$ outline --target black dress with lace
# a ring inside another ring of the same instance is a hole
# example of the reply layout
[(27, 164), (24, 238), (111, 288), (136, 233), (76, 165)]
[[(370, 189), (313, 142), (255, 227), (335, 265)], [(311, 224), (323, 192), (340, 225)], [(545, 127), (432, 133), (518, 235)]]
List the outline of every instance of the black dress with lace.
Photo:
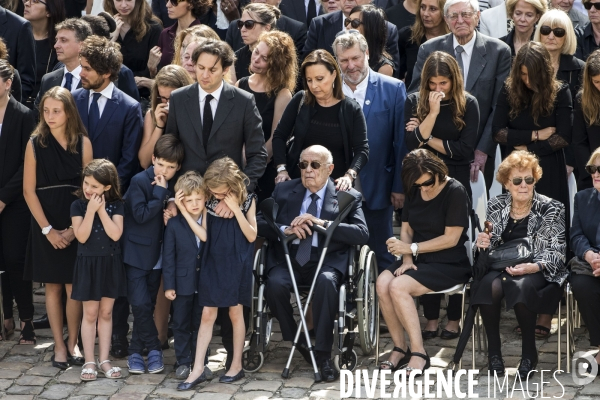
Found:
[[(562, 202), (565, 206), (566, 221), (570, 216), (568, 186), (564, 150), (569, 144), (571, 140), (572, 112), (572, 103), (570, 90), (568, 85), (563, 85), (558, 92), (554, 104), (554, 111), (549, 115), (540, 115), (536, 125), (533, 121), (531, 105), (524, 109), (512, 120), (510, 116), (511, 107), (508, 101), (508, 92), (505, 86), (501, 91), (498, 98), (492, 126), (493, 137), (495, 142), (506, 146), (508, 155), (516, 146), (526, 145), (528, 150), (536, 155), (539, 159), (539, 163), (543, 171), (543, 176), (536, 184), (536, 191), (551, 198)], [(556, 127), (556, 132), (546, 140), (532, 141), (532, 132), (548, 127)]]

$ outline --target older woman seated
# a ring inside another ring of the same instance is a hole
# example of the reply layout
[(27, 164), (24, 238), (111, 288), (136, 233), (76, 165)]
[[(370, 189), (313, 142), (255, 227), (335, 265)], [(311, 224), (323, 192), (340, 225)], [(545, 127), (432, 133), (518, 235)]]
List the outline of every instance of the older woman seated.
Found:
[[(590, 338), (590, 346), (600, 346), (600, 313), (597, 308), (600, 303), (600, 240), (597, 233), (600, 222), (600, 149), (599, 147), (592, 154), (586, 166), (586, 170), (592, 178), (593, 187), (578, 192), (575, 197), (573, 217), (571, 231), (571, 247), (576, 257), (570, 262), (571, 270), (571, 275), (570, 279), (575, 297), (578, 303), (581, 314), (588, 329)], [(600, 363), (600, 351), (596, 356), (596, 361)]]
[[(470, 265), (465, 245), (469, 220), (469, 198), (465, 189), (460, 182), (448, 176), (448, 169), (444, 162), (430, 151), (423, 149), (416, 149), (408, 154), (402, 163), (402, 178), (407, 197), (402, 213), (401, 239), (390, 238), (387, 242), (389, 252), (403, 259), (394, 263), (381, 273), (377, 281), (377, 291), (382, 312), (394, 344), (393, 350), (388, 360), (383, 362), (379, 368), (395, 370), (407, 365), (407, 372), (427, 369), (430, 365), (429, 357), (424, 350), (418, 313), (412, 298), (432, 292), (448, 289), (458, 284), (467, 282), (470, 276)], [(412, 347), (412, 353), (408, 348), (405, 337), (407, 331)]]
[(489, 271), (482, 279), (471, 299), (471, 304), (478, 304), (480, 309), (488, 340), (488, 350), (489, 370), (501, 377), (505, 371), (501, 353), (499, 326), (501, 306), (501, 299), (505, 297), (507, 310), (513, 307), (522, 333), (522, 353), (518, 373), (522, 379), (526, 378), (529, 372), (535, 369), (538, 361), (535, 339), (536, 313), (553, 314), (557, 299), (561, 294), (561, 286), (568, 275), (565, 265), (566, 240), (565, 235), (565, 208), (562, 203), (534, 192), (535, 183), (542, 177), (542, 170), (536, 156), (526, 151), (513, 151), (500, 165), (496, 178), (508, 191), (489, 200), (487, 207), (487, 218), (493, 225), (491, 234), (481, 233), (477, 236), (476, 244), (479, 249), (494, 249), (506, 242), (516, 239), (527, 237), (531, 238), (533, 243), (533, 261), (508, 267), (503, 271)]

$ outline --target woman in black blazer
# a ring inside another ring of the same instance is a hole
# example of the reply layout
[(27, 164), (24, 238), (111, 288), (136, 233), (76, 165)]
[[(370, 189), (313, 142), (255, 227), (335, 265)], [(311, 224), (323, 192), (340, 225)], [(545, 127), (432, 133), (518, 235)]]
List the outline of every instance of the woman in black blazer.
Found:
[(298, 164), (301, 151), (312, 145), (321, 145), (329, 149), (333, 156), (334, 169), (331, 176), (335, 181), (338, 190), (345, 190), (349, 189), (360, 170), (367, 162), (369, 153), (366, 131), (366, 121), (360, 105), (354, 100), (345, 98), (342, 91), (341, 71), (330, 52), (320, 49), (314, 51), (307, 56), (300, 67), (305, 89), (296, 94), (286, 108), (273, 137), (273, 157), (278, 173), (274, 182), (278, 183), (301, 176)]
[(10, 95), (12, 82), (15, 70), (6, 60), (0, 58), (0, 249), (0, 271), (4, 271), (1, 278), (2, 283), (4, 314), (4, 326), (9, 334), (15, 331), (15, 322), (13, 316), (13, 299), (16, 300), (21, 326), (21, 336), (18, 344), (35, 344), (35, 337), (32, 322), (34, 312), (31, 281), (23, 281), (24, 264), (30, 224), (26, 223), (31, 218), (28, 207), (23, 197), (23, 159), (28, 139), (35, 126), (35, 114)]

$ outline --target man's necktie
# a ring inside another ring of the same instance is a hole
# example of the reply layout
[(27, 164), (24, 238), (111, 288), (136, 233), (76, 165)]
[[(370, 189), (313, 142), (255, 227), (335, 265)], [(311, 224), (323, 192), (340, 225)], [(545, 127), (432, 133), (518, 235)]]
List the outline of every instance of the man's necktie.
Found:
[(307, 27), (310, 27), (311, 22), (313, 18), (317, 16), (316, 9), (316, 4), (315, 0), (310, 0), (308, 5), (307, 18), (306, 23), (307, 21)]
[(67, 72), (65, 75), (65, 83), (63, 87), (68, 90), (71, 91), (72, 85), (73, 76), (71, 73)]
[[(304, 266), (310, 259), (312, 247), (313, 236), (309, 235), (304, 239), (301, 240), (297, 250), (296, 259), (300, 266)], [(317, 201), (319, 197), (315, 192), (310, 196), (312, 200), (308, 208), (307, 213), (312, 215), (316, 217), (317, 211)], [(316, 234), (313, 230), (313, 235)]]
[(95, 138), (96, 129), (100, 118), (100, 113), (98, 103), (101, 93), (93, 93), (93, 99), (89, 109), (88, 118), (88, 134), (91, 139)]
[(463, 79), (466, 80), (466, 78), (464, 75), (464, 68), (463, 64), (462, 53), (464, 52), (464, 48), (460, 45), (459, 45), (455, 47), (456, 57), (460, 70), (463, 75)]
[(213, 123), (213, 119), (212, 110), (210, 105), (210, 101), (215, 97), (209, 94), (205, 98), (205, 102), (204, 106), (202, 126), (202, 134), (203, 144), (206, 151), (207, 149), (207, 145)]

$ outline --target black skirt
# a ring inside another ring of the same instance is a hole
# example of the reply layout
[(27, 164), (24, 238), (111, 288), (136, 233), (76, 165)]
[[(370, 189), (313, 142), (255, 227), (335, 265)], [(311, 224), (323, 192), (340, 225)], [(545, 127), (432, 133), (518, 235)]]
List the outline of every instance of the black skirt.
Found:
[(115, 254), (108, 256), (78, 256), (75, 265), (73, 277), (73, 282), (71, 299), (81, 301), (100, 301), (103, 297), (116, 299), (116, 298), (127, 295), (127, 280), (121, 254)]

